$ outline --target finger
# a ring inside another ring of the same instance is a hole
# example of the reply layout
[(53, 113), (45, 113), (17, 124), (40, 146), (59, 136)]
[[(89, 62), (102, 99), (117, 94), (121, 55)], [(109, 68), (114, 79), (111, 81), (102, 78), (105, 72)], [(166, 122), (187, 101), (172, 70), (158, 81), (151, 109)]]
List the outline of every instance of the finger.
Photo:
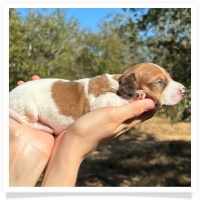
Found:
[(115, 110), (115, 114), (119, 119), (122, 122), (126, 121), (126, 120), (134, 118), (139, 116), (143, 113), (147, 111), (152, 110), (155, 106), (154, 102), (150, 99), (142, 99), (144, 100), (135, 101), (127, 105), (118, 107), (119, 108)]
[(31, 79), (33, 80), (37, 80), (41, 78), (37, 75), (33, 75)]
[[(123, 124), (132, 126), (143, 122), (147, 120), (152, 118), (155, 114), (155, 113), (158, 111), (154, 109), (143, 113), (139, 116), (131, 119), (126, 120)], [(133, 124), (134, 122), (135, 120), (135, 124)]]
[(116, 128), (115, 133), (117, 133), (114, 138), (118, 137), (136, 125), (145, 121), (151, 118), (155, 115), (156, 111), (157, 110), (152, 110), (148, 111), (135, 118), (131, 119), (130, 119), (119, 125), (117, 129)]
[(17, 86), (18, 86), (24, 83), (25, 82), (21, 80), (17, 82)]

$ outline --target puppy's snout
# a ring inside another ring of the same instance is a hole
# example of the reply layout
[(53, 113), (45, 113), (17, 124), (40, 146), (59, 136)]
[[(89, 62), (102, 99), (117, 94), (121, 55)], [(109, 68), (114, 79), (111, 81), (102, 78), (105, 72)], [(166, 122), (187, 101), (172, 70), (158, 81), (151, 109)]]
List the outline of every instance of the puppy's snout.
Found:
[(181, 88), (180, 91), (183, 97), (186, 95), (186, 88)]

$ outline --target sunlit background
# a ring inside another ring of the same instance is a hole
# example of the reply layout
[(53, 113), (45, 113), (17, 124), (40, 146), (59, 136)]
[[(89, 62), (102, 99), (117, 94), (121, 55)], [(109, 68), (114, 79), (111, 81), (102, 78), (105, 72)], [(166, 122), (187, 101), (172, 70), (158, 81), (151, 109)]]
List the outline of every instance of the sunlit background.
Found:
[[(31, 9), (19, 8), (10, 10), (9, 25), (9, 82), (10, 90), (15, 87), (18, 80), (28, 81), (34, 73), (42, 77), (53, 77), (73, 80), (81, 78), (90, 77), (105, 73), (114, 74), (122, 73), (129, 67), (140, 62), (152, 62), (163, 66), (175, 80), (181, 82), (187, 89), (187, 96), (178, 106), (169, 110), (162, 110), (152, 119), (136, 127), (120, 138), (96, 151), (84, 161), (78, 178), (77, 185), (82, 186), (191, 186), (190, 126), (191, 116), (191, 97), (190, 93), (191, 87), (191, 8), (163, 8), (155, 9), (151, 8), (135, 9), (110, 8), (88, 9), (84, 8), (54, 9)], [(169, 121), (176, 124), (171, 125)]]

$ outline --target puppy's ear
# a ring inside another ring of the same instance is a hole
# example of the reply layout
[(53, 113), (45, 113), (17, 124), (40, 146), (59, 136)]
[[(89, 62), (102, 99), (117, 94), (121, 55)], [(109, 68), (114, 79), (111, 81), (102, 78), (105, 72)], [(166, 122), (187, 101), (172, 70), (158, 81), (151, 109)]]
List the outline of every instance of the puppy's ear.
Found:
[(134, 74), (134, 73), (129, 74), (131, 75), (126, 76), (122, 75), (119, 79), (119, 88), (117, 92), (118, 95), (123, 97), (124, 98), (128, 98), (135, 97), (136, 94), (135, 93), (136, 89), (135, 84), (136, 78)]

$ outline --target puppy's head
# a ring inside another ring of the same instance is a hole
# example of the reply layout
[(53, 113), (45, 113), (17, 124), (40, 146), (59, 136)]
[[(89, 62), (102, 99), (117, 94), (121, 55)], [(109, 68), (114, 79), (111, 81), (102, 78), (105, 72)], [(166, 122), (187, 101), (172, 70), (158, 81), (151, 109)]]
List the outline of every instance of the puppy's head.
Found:
[(173, 106), (180, 102), (184, 97), (186, 92), (185, 87), (181, 84), (177, 82), (174, 81), (167, 72), (166, 70), (159, 66), (155, 64), (151, 63), (140, 63), (126, 70), (119, 79), (119, 87), (118, 94), (127, 99), (130, 98), (134, 97), (136, 89), (137, 90), (144, 90), (145, 93), (147, 98), (151, 98), (153, 100), (157, 107), (168, 106)]

